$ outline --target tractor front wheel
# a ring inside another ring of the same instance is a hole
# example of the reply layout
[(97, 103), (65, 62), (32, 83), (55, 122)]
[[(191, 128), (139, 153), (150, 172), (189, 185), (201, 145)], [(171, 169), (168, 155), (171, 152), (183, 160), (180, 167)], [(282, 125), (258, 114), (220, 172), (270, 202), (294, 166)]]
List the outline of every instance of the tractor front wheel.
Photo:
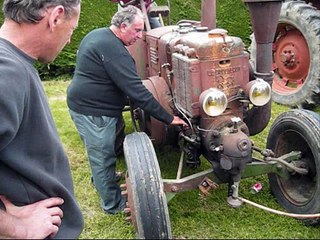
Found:
[[(297, 151), (301, 152), (301, 158), (293, 163), (297, 166), (307, 169), (308, 173), (304, 175), (294, 172), (289, 173), (289, 179), (284, 179), (275, 174), (269, 174), (270, 187), (273, 194), (281, 206), (285, 208), (288, 212), (302, 214), (314, 214), (320, 212), (320, 129), (320, 117), (317, 113), (307, 110), (299, 110), (295, 109), (281, 114), (277, 117), (271, 127), (267, 141), (267, 148), (273, 150), (277, 158), (285, 154), (293, 151)], [(314, 225), (320, 223), (320, 218), (315, 219), (309, 219), (303, 220), (307, 224)]]
[(137, 238), (150, 239), (172, 239), (170, 222), (165, 192), (164, 191), (158, 162), (152, 143), (147, 135), (143, 132), (136, 132), (126, 136), (124, 143), (124, 154), (127, 167), (126, 181), (128, 202), (128, 206), (130, 210), (131, 218), (137, 233)]

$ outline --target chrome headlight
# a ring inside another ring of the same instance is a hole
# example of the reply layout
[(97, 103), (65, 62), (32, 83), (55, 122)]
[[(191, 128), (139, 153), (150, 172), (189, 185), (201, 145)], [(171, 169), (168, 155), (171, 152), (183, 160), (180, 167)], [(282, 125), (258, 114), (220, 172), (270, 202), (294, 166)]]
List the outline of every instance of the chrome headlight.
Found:
[(262, 79), (258, 78), (255, 80), (250, 82), (249, 89), (248, 93), (247, 93), (250, 100), (253, 105), (258, 106), (262, 106), (266, 104), (270, 101), (272, 92), (271, 87), (267, 82)]
[(227, 98), (225, 94), (221, 91), (215, 88), (211, 88), (206, 90), (200, 95), (200, 105), (202, 110), (208, 115), (212, 117), (214, 116), (218, 116), (224, 112), (227, 106)]

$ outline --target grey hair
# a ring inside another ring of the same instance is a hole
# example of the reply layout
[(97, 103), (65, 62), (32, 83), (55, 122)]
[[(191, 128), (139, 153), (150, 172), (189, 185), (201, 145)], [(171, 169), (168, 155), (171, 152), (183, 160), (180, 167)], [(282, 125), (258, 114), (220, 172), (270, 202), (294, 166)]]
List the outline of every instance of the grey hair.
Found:
[(119, 28), (120, 27), (122, 23), (127, 23), (125, 24), (131, 25), (137, 15), (143, 18), (143, 15), (140, 9), (134, 6), (130, 5), (126, 7), (121, 9), (113, 16), (111, 20), (111, 24)]
[(73, 16), (76, 6), (80, 5), (81, 0), (4, 0), (2, 10), (6, 19), (10, 19), (18, 23), (37, 23), (43, 19), (43, 14), (48, 8), (55, 7), (61, 5), (65, 8), (67, 18), (69, 18)]

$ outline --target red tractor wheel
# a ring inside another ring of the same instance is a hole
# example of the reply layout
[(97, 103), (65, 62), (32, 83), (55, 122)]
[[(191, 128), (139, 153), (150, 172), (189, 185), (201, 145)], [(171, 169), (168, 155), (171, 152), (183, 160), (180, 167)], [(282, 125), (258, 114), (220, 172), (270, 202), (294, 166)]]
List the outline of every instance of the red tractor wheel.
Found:
[(310, 60), (309, 49), (307, 44), (304, 38), (301, 34), (299, 30), (293, 28), (287, 24), (279, 24), (277, 31), (277, 38), (273, 46), (274, 52), (273, 64), (273, 68), (275, 75), (273, 82), (273, 91), (276, 93), (274, 99), (275, 101), (285, 101), (285, 99), (281, 100), (281, 98), (286, 97), (291, 94), (300, 90), (303, 86), (308, 75), (310, 64)]
[[(315, 106), (320, 103), (320, 42), (320, 11), (303, 1), (292, 1), (283, 2), (281, 10), (273, 47), (273, 70), (275, 74), (272, 87), (273, 93), (273, 101), (285, 105), (293, 107), (301, 107), (310, 108)], [(251, 45), (252, 55), (255, 51), (255, 42)], [(253, 62), (255, 58), (253, 55)]]

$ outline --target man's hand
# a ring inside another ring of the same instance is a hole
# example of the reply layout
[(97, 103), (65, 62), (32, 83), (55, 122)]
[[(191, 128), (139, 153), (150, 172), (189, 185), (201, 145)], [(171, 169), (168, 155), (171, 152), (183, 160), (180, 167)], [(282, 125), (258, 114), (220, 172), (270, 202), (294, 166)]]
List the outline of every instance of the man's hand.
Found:
[(179, 125), (188, 126), (186, 122), (177, 116), (174, 116), (174, 118), (172, 122), (171, 121), (171, 125)]
[(50, 198), (36, 202), (35, 203), (19, 207), (13, 204), (4, 196), (0, 195), (0, 199), (3, 203), (7, 211), (2, 211), (0, 222), (1, 227), (0, 228), (0, 236), (4, 235), (5, 236), (17, 238), (31, 238), (42, 239), (48, 237), (54, 237), (57, 233), (61, 224), (61, 220), (63, 216), (63, 212), (59, 206), (63, 204), (63, 199), (56, 197)]

